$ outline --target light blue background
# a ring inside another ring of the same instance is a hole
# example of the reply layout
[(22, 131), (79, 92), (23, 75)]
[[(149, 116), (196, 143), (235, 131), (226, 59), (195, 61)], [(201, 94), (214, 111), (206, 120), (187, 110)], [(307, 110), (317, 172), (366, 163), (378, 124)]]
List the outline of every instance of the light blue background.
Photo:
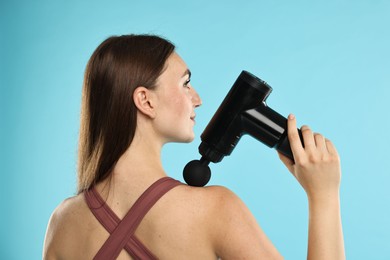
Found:
[[(84, 68), (89, 57), (100, 42), (110, 35), (133, 33), (153, 33), (163, 35), (173, 41), (193, 72), (192, 81), (203, 99), (203, 105), (197, 112), (196, 135), (200, 135), (241, 70), (246, 69), (268, 82), (274, 89), (268, 100), (268, 105), (286, 117), (291, 111), (296, 115), (300, 124), (307, 124), (334, 141), (340, 152), (343, 172), (341, 196), (346, 252), (349, 259), (390, 259), (390, 149), (390, 1), (381, 0), (321, 1), (145, 1), (4, 1), (0, 2), (0, 42), (1, 118), (0, 122), (1, 168), (1, 224), (0, 259), (40, 259), (47, 221), (54, 208), (65, 198), (74, 194), (76, 185), (76, 154), (79, 122), (80, 97)], [(303, 191), (280, 162), (275, 152), (249, 137), (243, 137), (231, 156), (212, 166), (213, 175), (211, 183), (227, 186), (239, 195), (250, 208), (267, 234), (286, 259), (305, 259), (307, 239), (307, 202)], [(198, 137), (191, 145), (171, 144), (164, 148), (164, 164), (170, 175), (181, 180), (182, 167), (190, 160), (198, 158), (197, 147), (200, 141)]]

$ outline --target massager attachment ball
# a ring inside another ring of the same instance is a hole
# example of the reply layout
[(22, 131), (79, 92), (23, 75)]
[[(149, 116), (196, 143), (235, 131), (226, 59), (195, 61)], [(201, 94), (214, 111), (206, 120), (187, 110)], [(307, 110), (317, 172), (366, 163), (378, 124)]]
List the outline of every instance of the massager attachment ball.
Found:
[(185, 182), (191, 186), (199, 187), (202, 187), (206, 185), (210, 179), (211, 175), (211, 171), (208, 165), (209, 162), (206, 160), (201, 160), (203, 159), (199, 160), (193, 160), (188, 163), (185, 167), (183, 171), (183, 175)]

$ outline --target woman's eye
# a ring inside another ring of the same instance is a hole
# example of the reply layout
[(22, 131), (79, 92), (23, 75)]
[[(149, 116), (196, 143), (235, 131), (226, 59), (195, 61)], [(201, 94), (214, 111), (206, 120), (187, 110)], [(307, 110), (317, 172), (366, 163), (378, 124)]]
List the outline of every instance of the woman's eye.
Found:
[(189, 87), (189, 84), (191, 80), (189, 79), (185, 81), (184, 86), (185, 87)]

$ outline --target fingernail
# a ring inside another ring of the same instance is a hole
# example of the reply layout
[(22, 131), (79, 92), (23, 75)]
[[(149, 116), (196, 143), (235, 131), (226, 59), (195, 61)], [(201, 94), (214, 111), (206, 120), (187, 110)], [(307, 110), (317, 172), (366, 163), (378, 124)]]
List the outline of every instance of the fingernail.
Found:
[(293, 114), (289, 114), (288, 119), (293, 120), (295, 117)]

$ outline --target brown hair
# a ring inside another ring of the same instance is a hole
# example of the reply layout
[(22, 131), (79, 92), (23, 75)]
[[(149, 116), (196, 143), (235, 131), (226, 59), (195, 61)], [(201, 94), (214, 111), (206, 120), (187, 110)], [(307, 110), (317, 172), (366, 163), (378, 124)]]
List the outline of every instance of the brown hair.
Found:
[(160, 37), (152, 35), (125, 35), (110, 37), (100, 44), (91, 57), (87, 65), (85, 73), (82, 94), (81, 115), (78, 160), (78, 194), (88, 189), (93, 185), (107, 178), (120, 157), (130, 145), (133, 139), (136, 127), (137, 110), (133, 100), (133, 91), (140, 86), (151, 88), (156, 87), (156, 80), (162, 72), (167, 59), (173, 53), (175, 48), (172, 43)]

